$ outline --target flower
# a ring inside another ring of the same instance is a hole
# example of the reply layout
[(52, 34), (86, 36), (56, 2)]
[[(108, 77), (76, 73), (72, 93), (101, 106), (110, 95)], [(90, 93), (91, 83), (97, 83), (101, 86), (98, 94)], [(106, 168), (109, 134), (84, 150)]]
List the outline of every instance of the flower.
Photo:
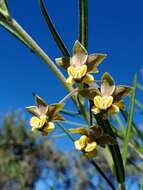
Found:
[(47, 134), (55, 129), (54, 121), (60, 120), (64, 120), (64, 118), (59, 114), (57, 113), (63, 108), (63, 104), (53, 104), (47, 105), (47, 103), (40, 97), (36, 95), (34, 95), (37, 106), (32, 106), (26, 107), (27, 111), (34, 115), (34, 116), (31, 117), (30, 122), (29, 122), (32, 128), (32, 131), (38, 131), (42, 132), (43, 135), (49, 135)]
[(68, 75), (67, 81), (66, 79), (67, 84), (72, 85), (75, 83), (82, 83), (89, 84), (93, 82), (94, 82), (94, 77), (89, 73), (96, 73), (98, 72), (97, 67), (105, 58), (106, 56), (106, 54), (94, 54), (88, 55), (87, 51), (86, 50), (81, 44), (79, 41), (76, 41), (73, 47), (73, 56), (71, 57), (66, 57), (58, 58), (56, 59), (56, 63), (62, 67), (67, 70), (69, 77)]
[(119, 85), (121, 86), (115, 86), (115, 83), (111, 76), (110, 76), (107, 72), (103, 74), (101, 82), (101, 87), (98, 89), (92, 88), (84, 89), (80, 89), (79, 92), (82, 96), (86, 97), (93, 100), (94, 106), (92, 107), (92, 111), (94, 114), (103, 113), (116, 114), (120, 109), (124, 109), (124, 106), (123, 97), (127, 96), (131, 91), (132, 88), (127, 86)]
[(88, 157), (94, 157), (96, 154), (96, 146), (97, 146), (96, 142), (91, 139), (88, 135), (88, 131), (84, 128), (80, 127), (82, 128), (72, 128), (68, 130), (73, 133), (77, 133), (81, 134), (81, 136), (78, 140), (77, 139), (74, 143), (76, 149), (79, 150), (83, 151)]
[(101, 147), (105, 148), (105, 145), (108, 144), (112, 145), (117, 143), (115, 139), (109, 135), (104, 133), (102, 129), (96, 126), (91, 126), (87, 128), (86, 129), (81, 127), (79, 128), (72, 128), (68, 130), (73, 133), (77, 133), (81, 134), (81, 137), (77, 140), (74, 143), (76, 149), (84, 152), (88, 157), (92, 157), (96, 156), (97, 149), (97, 145), (101, 146)]
[(96, 153), (96, 146), (97, 146), (96, 142), (93, 141), (93, 143), (90, 138), (89, 139), (86, 135), (82, 135), (79, 139), (74, 142), (75, 146), (76, 149), (79, 150), (83, 150), (87, 155), (91, 154), (89, 155), (93, 154), (92, 155)]

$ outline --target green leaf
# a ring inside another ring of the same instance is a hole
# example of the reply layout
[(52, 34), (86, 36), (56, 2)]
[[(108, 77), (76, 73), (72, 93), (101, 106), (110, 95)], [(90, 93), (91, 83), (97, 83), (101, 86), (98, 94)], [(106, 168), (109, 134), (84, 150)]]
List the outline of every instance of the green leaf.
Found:
[(6, 0), (0, 0), (0, 16), (3, 16), (5, 18), (9, 18), (10, 16), (7, 4)]
[(141, 190), (143, 190), (143, 179), (142, 177), (141, 184)]
[(88, 47), (88, 1), (86, 0), (79, 0), (79, 40), (82, 45), (86, 48)]
[(57, 44), (57, 45), (63, 54), (65, 56), (69, 57), (70, 55), (66, 47), (65, 46), (65, 45), (60, 36), (56, 30), (56, 29), (50, 18), (50, 16), (49, 16), (47, 11), (44, 5), (43, 0), (38, 0), (41, 11), (44, 18), (47, 24), (52, 35), (54, 39)]
[(10, 26), (9, 27), (9, 23), (8, 25), (7, 23), (0, 20), (0, 25), (9, 32), (15, 37), (21, 41), (24, 45), (29, 47), (31, 50), (33, 52), (30, 46), (18, 33)]
[(127, 154), (128, 150), (128, 146), (130, 138), (130, 137), (132, 130), (132, 123), (134, 110), (135, 98), (136, 89), (137, 83), (137, 75), (135, 75), (133, 85), (133, 89), (131, 94), (130, 107), (128, 118), (126, 132), (124, 141), (122, 150), (122, 154), (124, 163), (125, 166), (126, 164)]
[[(108, 145), (109, 148), (111, 153), (114, 165), (116, 176), (119, 184), (123, 184), (123, 183), (125, 179), (125, 174), (123, 162), (122, 157), (120, 151), (119, 145), (117, 144), (113, 145)], [(100, 114), (96, 114), (98, 115), (95, 115), (96, 120), (99, 126), (103, 128), (104, 132), (104, 133), (108, 134), (114, 138), (116, 141), (116, 137), (108, 120), (107, 119), (103, 119), (102, 115)]]

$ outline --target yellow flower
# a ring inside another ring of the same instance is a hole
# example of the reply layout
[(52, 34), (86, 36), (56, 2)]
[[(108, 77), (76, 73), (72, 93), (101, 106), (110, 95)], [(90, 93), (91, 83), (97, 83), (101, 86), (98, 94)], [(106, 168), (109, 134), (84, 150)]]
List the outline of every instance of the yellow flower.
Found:
[(40, 131), (44, 134), (42, 135), (47, 135), (47, 134), (55, 129), (55, 127), (54, 123), (50, 122), (47, 122), (47, 120), (46, 116), (40, 116), (40, 118), (39, 118), (35, 116), (33, 116), (30, 120), (30, 124), (32, 128), (32, 131)]
[(77, 67), (71, 66), (68, 67), (67, 70), (69, 76), (66, 81), (67, 83), (67, 84), (71, 85), (75, 82), (80, 82), (88, 84), (92, 83), (94, 81), (94, 77), (90, 74), (87, 74), (87, 65), (82, 65), (81, 67)]
[(53, 104), (47, 105), (47, 103), (40, 97), (36, 95), (34, 95), (37, 106), (30, 106), (26, 108), (28, 112), (29, 112), (33, 115), (34, 115), (30, 120), (30, 124), (32, 128), (32, 131), (40, 131), (43, 135), (47, 135), (47, 134), (55, 129), (54, 121), (61, 120), (63, 121), (64, 119), (58, 112), (63, 108), (63, 104), (57, 103), (59, 104)]
[(83, 135), (79, 138), (81, 139), (79, 139), (74, 142), (75, 146), (75, 147), (77, 150), (81, 150), (85, 152), (87, 156), (92, 154), (93, 152), (95, 155), (96, 150), (96, 146), (97, 146), (96, 142), (90, 140), (90, 138), (89, 138), (85, 135)]
[(67, 84), (72, 85), (75, 83), (82, 83), (89, 84), (93, 82), (94, 82), (94, 77), (89, 73), (97, 73), (98, 71), (97, 66), (105, 59), (106, 55), (107, 54), (94, 54), (88, 55), (87, 51), (86, 50), (81, 44), (79, 41), (76, 41), (73, 47), (73, 56), (71, 57), (66, 57), (58, 58), (56, 59), (56, 63), (62, 67), (67, 70), (69, 77), (68, 75), (67, 81), (66, 79)]
[(104, 73), (102, 77), (101, 83), (101, 87), (97, 89), (98, 88), (91, 88), (79, 89), (78, 93), (82, 95), (82, 96), (87, 98), (93, 101), (94, 105), (92, 108), (92, 112), (95, 114), (97, 114), (101, 112), (105, 114), (107, 113), (111, 114), (115, 114), (121, 110), (119, 109), (124, 109), (124, 106), (123, 97), (127, 96), (131, 91), (131, 87), (121, 85), (119, 86), (115, 86), (115, 83), (111, 76), (107, 73)]

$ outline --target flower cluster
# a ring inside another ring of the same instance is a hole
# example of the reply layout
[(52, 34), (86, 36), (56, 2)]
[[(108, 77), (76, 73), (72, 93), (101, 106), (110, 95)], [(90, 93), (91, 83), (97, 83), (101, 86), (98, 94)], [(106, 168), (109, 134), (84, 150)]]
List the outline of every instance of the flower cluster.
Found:
[[(66, 80), (67, 85), (79, 84), (78, 94), (86, 98), (92, 102), (91, 112), (95, 115), (99, 114), (107, 116), (110, 114), (118, 113), (120, 109), (124, 109), (123, 97), (127, 96), (130, 92), (131, 88), (127, 86), (115, 86), (115, 83), (111, 76), (107, 73), (104, 73), (101, 80), (101, 86), (97, 85), (94, 88), (95, 81), (92, 73), (98, 73), (97, 66), (106, 58), (106, 54), (94, 54), (88, 55), (86, 49), (81, 45), (79, 41), (76, 41), (73, 47), (73, 53), (72, 57), (64, 57), (56, 59), (56, 63), (67, 71), (68, 77)], [(35, 96), (35, 101), (36, 99), (37, 106), (33, 106), (27, 107), (27, 110), (34, 115), (30, 120), (30, 124), (33, 131), (41, 131), (43, 135), (47, 135), (47, 134), (55, 129), (54, 121), (61, 120), (65, 120), (58, 112), (63, 108), (63, 104), (60, 103), (56, 104), (47, 105), (45, 101), (38, 96)], [(76, 128), (68, 130), (73, 133), (77, 133), (81, 135), (79, 139), (74, 142), (76, 149), (81, 151), (85, 153), (88, 157), (92, 157), (96, 155), (96, 151), (97, 145), (104, 147), (107, 143), (111, 145), (116, 143), (116, 140), (108, 134), (104, 133), (99, 126), (89, 126), (87, 129), (83, 128)]]

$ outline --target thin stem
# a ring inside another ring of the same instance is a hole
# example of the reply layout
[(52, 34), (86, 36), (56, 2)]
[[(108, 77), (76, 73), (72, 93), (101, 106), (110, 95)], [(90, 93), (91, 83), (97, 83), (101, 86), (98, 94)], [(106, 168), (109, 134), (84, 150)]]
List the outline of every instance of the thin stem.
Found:
[(93, 115), (92, 111), (93, 103), (90, 99), (89, 101), (89, 107), (90, 119), (90, 126), (94, 125), (93, 124)]
[(75, 112), (70, 110), (64, 109), (63, 108), (60, 112), (63, 114), (71, 116), (71, 117), (80, 116), (80, 113), (79, 112)]
[(75, 89), (66, 95), (59, 103), (63, 103), (75, 93), (78, 92), (78, 88)]
[(34, 52), (40, 56), (44, 61), (45, 62), (47, 63), (49, 67), (61, 81), (68, 90), (70, 89), (71, 91), (71, 87), (68, 87), (66, 83), (66, 78), (64, 76), (54, 63), (48, 56), (39, 46), (29, 35), (13, 18), (11, 23), (10, 21), (9, 24), (12, 28), (14, 28), (17, 33), (27, 42)]
[(72, 136), (71, 134), (70, 136), (70, 132), (69, 134), (68, 130), (65, 129), (59, 122), (55, 122), (61, 129), (65, 134), (66, 132), (66, 134), (70, 139), (73, 143), (75, 140)]
[[(120, 152), (119, 145), (117, 144), (113, 145), (108, 145), (111, 153), (115, 168), (116, 176), (119, 184), (122, 184), (124, 182), (125, 178), (124, 167), (122, 157)], [(115, 139), (116, 139), (116, 137), (108, 120), (103, 118), (103, 115), (102, 114), (99, 114), (95, 115), (95, 118), (99, 126), (103, 128), (104, 132), (110, 135)]]
[(90, 160), (90, 161), (92, 164), (97, 170), (101, 175), (103, 178), (104, 176), (104, 178), (108, 184), (111, 188), (112, 190), (116, 190), (112, 183), (111, 182), (108, 178), (100, 168), (93, 160)]
[(122, 155), (124, 163), (124, 167), (126, 165), (126, 161), (128, 150), (128, 146), (132, 130), (132, 124), (134, 109), (135, 99), (136, 89), (137, 79), (137, 75), (135, 75), (133, 85), (133, 89), (131, 94), (130, 107), (129, 113), (127, 121), (127, 125), (126, 132), (125, 136), (124, 143), (122, 151)]

